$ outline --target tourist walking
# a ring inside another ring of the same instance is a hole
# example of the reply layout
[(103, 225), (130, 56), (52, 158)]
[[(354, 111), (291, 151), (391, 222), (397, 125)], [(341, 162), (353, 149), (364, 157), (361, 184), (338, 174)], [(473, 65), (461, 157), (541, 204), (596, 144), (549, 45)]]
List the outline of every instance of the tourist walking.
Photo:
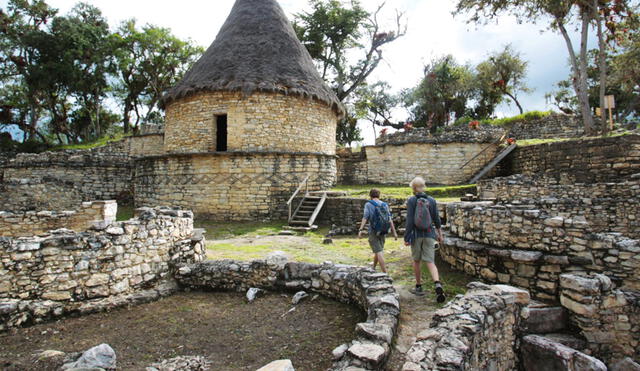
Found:
[(364, 205), (364, 213), (359, 230), (358, 236), (361, 238), (364, 230), (365, 224), (369, 222), (368, 235), (369, 244), (373, 252), (373, 270), (379, 262), (382, 272), (387, 272), (383, 254), (385, 240), (385, 236), (391, 231), (397, 241), (397, 235), (388, 204), (380, 200), (380, 190), (373, 188), (369, 192), (370, 200)]
[(438, 303), (443, 303), (446, 299), (440, 280), (439, 273), (435, 261), (435, 251), (436, 239), (441, 245), (443, 241), (443, 236), (441, 228), (441, 222), (438, 211), (436, 200), (425, 193), (426, 186), (424, 179), (420, 177), (415, 177), (410, 184), (414, 195), (407, 200), (407, 208), (406, 229), (404, 237), (406, 247), (411, 246), (414, 273), (416, 282), (416, 286), (409, 291), (414, 294), (420, 296), (424, 295), (421, 279), (421, 263), (424, 261), (430, 273), (435, 285), (435, 291)]

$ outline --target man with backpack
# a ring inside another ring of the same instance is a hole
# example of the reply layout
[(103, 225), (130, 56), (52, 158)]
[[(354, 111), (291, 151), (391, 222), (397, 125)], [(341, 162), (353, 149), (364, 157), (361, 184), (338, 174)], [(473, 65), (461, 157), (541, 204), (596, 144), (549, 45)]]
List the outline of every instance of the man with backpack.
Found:
[(406, 230), (404, 235), (405, 245), (411, 247), (416, 286), (409, 291), (418, 296), (424, 295), (424, 291), (421, 283), (421, 261), (426, 262), (427, 267), (435, 284), (435, 290), (438, 303), (443, 303), (446, 299), (442, 285), (439, 279), (439, 273), (435, 263), (435, 248), (436, 240), (443, 243), (443, 236), (441, 228), (441, 222), (438, 211), (436, 200), (426, 194), (425, 191), (426, 186), (424, 179), (420, 177), (415, 177), (410, 184), (412, 188), (414, 195), (408, 199), (407, 204)]
[(385, 235), (391, 231), (396, 239), (398, 237), (395, 229), (388, 204), (380, 200), (380, 191), (374, 188), (370, 190), (370, 200), (365, 204), (364, 211), (364, 215), (359, 230), (358, 236), (361, 237), (366, 223), (369, 222), (368, 239), (370, 246), (374, 254), (373, 261), (373, 268), (374, 270), (379, 262), (382, 272), (387, 273), (383, 252), (385, 241)]

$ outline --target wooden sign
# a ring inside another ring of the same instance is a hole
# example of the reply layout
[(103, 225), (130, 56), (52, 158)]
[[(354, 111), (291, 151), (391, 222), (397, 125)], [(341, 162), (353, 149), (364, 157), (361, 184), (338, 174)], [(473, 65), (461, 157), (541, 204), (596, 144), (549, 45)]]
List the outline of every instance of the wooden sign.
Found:
[(611, 109), (615, 108), (615, 100), (613, 95), (606, 95), (604, 101), (605, 109)]

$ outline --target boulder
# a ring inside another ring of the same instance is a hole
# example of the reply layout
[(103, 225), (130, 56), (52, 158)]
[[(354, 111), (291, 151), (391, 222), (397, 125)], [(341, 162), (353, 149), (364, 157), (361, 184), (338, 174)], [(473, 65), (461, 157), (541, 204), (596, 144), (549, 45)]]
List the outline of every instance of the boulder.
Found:
[(116, 370), (116, 355), (114, 350), (107, 344), (101, 344), (86, 351), (74, 362), (68, 363), (62, 366), (62, 370), (78, 369), (79, 368), (92, 369), (99, 368), (107, 370)]
[(274, 361), (264, 366), (257, 370), (258, 371), (295, 371), (291, 361), (287, 359), (288, 360), (280, 360)]

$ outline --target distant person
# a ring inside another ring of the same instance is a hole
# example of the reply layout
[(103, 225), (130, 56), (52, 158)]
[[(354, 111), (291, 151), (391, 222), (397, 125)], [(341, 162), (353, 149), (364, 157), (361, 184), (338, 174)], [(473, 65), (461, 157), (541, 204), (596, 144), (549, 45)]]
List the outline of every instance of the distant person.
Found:
[(358, 236), (361, 238), (366, 223), (369, 222), (368, 235), (369, 244), (373, 252), (373, 270), (379, 262), (382, 272), (387, 272), (383, 254), (385, 240), (385, 236), (391, 231), (397, 240), (397, 235), (388, 204), (380, 200), (380, 190), (374, 188), (370, 190), (369, 194), (371, 199), (365, 204), (364, 211), (364, 215), (359, 230)]
[(410, 197), (407, 202), (407, 208), (406, 229), (404, 237), (406, 247), (411, 246), (414, 273), (416, 281), (416, 286), (409, 291), (414, 294), (420, 296), (424, 295), (421, 280), (421, 262), (425, 261), (435, 285), (435, 291), (438, 303), (443, 303), (446, 299), (439, 276), (438, 270), (435, 264), (435, 249), (436, 239), (441, 245), (443, 241), (443, 236), (441, 228), (441, 222), (438, 211), (436, 200), (425, 193), (426, 186), (424, 179), (420, 177), (416, 177), (410, 183), (414, 196)]

